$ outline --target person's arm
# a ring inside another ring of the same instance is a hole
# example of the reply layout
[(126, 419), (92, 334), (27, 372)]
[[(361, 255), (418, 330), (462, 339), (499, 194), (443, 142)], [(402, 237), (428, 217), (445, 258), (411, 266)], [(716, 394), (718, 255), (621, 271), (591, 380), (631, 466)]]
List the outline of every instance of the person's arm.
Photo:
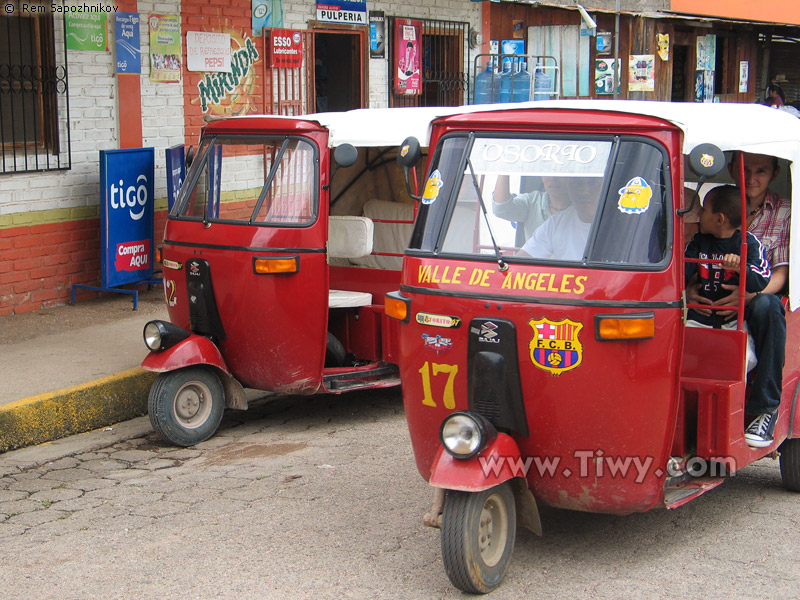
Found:
[[(759, 240), (751, 233), (746, 233), (747, 245), (747, 254), (746, 277), (745, 288), (747, 293), (754, 293), (763, 291), (769, 283), (772, 274), (766, 254), (766, 250)], [(738, 269), (738, 259), (736, 267)]]
[(493, 195), (492, 206), (492, 211), (496, 216), (505, 220), (523, 223), (527, 220), (532, 208), (531, 204), (535, 201), (535, 195), (527, 193), (518, 195), (510, 195), (509, 186), (509, 176), (505, 175), (500, 175), (498, 179)]
[(509, 177), (508, 175), (499, 175), (495, 186), (493, 198), (494, 202), (498, 204), (506, 203), (511, 199)]

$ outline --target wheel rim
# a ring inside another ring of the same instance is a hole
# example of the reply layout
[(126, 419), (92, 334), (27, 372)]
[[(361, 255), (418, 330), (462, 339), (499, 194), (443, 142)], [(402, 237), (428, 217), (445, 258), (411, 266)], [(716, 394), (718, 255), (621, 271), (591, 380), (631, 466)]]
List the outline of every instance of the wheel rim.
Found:
[(212, 409), (212, 395), (210, 389), (200, 381), (190, 381), (180, 387), (175, 396), (174, 407), (174, 417), (182, 427), (189, 429), (195, 429), (203, 425), (210, 416)]
[(498, 564), (502, 557), (504, 552), (508, 535), (508, 524), (509, 520), (507, 507), (501, 496), (495, 493), (488, 497), (481, 509), (478, 532), (478, 544), (481, 557), (483, 561), (489, 568)]

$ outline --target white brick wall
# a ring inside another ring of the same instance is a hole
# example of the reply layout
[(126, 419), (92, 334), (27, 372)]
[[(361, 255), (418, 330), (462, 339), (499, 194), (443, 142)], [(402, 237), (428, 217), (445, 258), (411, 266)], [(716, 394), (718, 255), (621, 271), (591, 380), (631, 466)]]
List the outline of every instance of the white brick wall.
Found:
[[(0, 176), (0, 214), (6, 214), (95, 205), (99, 204), (99, 150), (119, 149), (119, 128), (125, 126), (125, 118), (118, 120), (117, 88), (115, 70), (113, 13), (109, 14), (108, 25), (109, 52), (71, 51), (67, 52), (72, 169), (65, 171), (42, 173), (22, 173)], [(143, 59), (141, 79), (143, 147), (155, 147), (155, 197), (166, 197), (166, 178), (164, 151), (167, 147), (184, 142), (182, 83), (150, 83), (149, 78), (149, 39), (147, 16), (152, 13), (179, 14), (178, 2), (148, 2), (140, 0), (138, 6), (140, 17), (140, 43)], [(63, 49), (61, 21), (56, 18), (57, 50)]]
[[(99, 150), (119, 148), (119, 126), (125, 127), (125, 118), (118, 120), (117, 95), (114, 55), (114, 22), (112, 13), (108, 21), (109, 52), (70, 51), (68, 55), (69, 93), (72, 168), (66, 171), (0, 175), (0, 214), (6, 214), (97, 205), (99, 201)], [(166, 195), (165, 148), (184, 142), (183, 83), (155, 83), (149, 81), (149, 38), (147, 20), (149, 14), (180, 14), (180, 0), (158, 2), (139, 0), (140, 28), (140, 45), (143, 59), (141, 79), (143, 146), (155, 148), (155, 197), (163, 199)], [(467, 0), (410, 0), (406, 2), (368, 2), (368, 10), (382, 10), (387, 17), (426, 18), (467, 22), (479, 30), (481, 5)], [(388, 106), (388, 65), (385, 59), (369, 59), (369, 106), (375, 108)], [(284, 0), (285, 28), (306, 29), (308, 21), (316, 18), (316, 4), (308, 0)], [(63, 33), (60, 20), (56, 19), (57, 48), (62, 48)], [(112, 6), (111, 0), (102, 0)]]
[[(481, 19), (481, 3), (465, 0), (409, 0), (402, 3), (394, 2), (372, 1), (367, 3), (367, 10), (383, 11), (385, 17), (420, 18), (464, 22), (468, 22), (472, 28), (480, 31)], [(369, 78), (368, 103), (370, 108), (384, 108), (388, 106), (388, 51), (387, 57), (380, 59), (370, 59), (368, 68)], [(309, 1), (303, 2), (284, 0), (284, 27), (292, 29), (307, 29), (307, 21), (316, 19), (316, 4)], [(471, 65), (464, 65), (469, 69)], [(387, 44), (391, 42), (387, 38)]]

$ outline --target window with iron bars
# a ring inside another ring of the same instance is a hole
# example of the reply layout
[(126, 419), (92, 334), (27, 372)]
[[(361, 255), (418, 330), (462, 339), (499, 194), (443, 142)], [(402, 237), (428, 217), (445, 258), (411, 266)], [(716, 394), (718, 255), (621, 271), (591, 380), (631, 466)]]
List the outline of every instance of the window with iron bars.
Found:
[(65, 31), (63, 14), (58, 20), (49, 10), (42, 13), (31, 10), (32, 4), (5, 0), (4, 9), (0, 15), (0, 174), (42, 171), (62, 170), (71, 168), (69, 125), (69, 113)]
[(387, 36), (388, 58), (390, 64), (388, 87), (391, 107), (404, 106), (458, 106), (466, 103), (469, 96), (469, 70), (470, 66), (469, 23), (426, 19), (418, 19), (421, 23), (422, 53), (421, 57), (422, 89), (420, 95), (398, 96), (393, 93), (393, 77), (395, 60), (393, 43), (397, 17), (389, 17)]

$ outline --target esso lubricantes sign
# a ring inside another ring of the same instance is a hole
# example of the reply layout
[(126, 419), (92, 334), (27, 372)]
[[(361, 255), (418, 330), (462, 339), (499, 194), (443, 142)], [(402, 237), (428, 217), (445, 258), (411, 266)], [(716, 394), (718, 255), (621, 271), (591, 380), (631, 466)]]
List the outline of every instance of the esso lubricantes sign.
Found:
[(104, 288), (149, 280), (153, 275), (154, 222), (154, 148), (133, 149), (100, 151), (101, 191), (101, 272)]
[(131, 220), (139, 220), (144, 216), (145, 210), (148, 200), (148, 178), (144, 175), (138, 175), (135, 185), (126, 185), (122, 179), (119, 180), (118, 185), (112, 183), (110, 189), (110, 202), (112, 209), (128, 209)]
[(301, 67), (303, 54), (302, 37), (301, 32), (297, 30), (277, 29), (273, 29), (271, 35), (270, 54), (269, 59), (272, 67), (280, 67), (297, 68)]

